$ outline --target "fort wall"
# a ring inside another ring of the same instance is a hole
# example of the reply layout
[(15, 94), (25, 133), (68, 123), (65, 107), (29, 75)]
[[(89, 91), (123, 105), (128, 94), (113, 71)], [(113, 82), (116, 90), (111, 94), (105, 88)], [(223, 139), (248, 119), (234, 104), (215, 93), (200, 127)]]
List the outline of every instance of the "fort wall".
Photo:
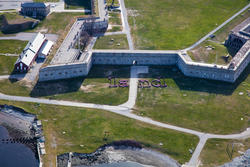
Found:
[(132, 52), (134, 53), (126, 52), (114, 52), (110, 53), (104, 52), (100, 52), (96, 51), (98, 52), (93, 52), (92, 58), (93, 60), (93, 64), (98, 64), (117, 65), (133, 65), (133, 63), (137, 64), (138, 65), (175, 65), (178, 58), (178, 54), (173, 52), (173, 53), (156, 53)]
[(39, 81), (46, 81), (63, 79), (67, 79), (77, 77), (84, 76), (88, 75), (90, 68), (91, 70), (92, 64), (92, 58), (93, 57), (89, 56), (88, 57), (84, 62), (78, 63), (63, 64), (55, 65), (50, 65), (46, 67), (40, 69), (39, 74)]
[(79, 63), (66, 64), (58, 65), (52, 65), (41, 69), (39, 75), (39, 81), (43, 81), (72, 78), (75, 77), (86, 76), (93, 65), (97, 64), (102, 65), (133, 65), (134, 62), (138, 65), (177, 65), (184, 75), (188, 76), (193, 77), (216, 80), (228, 82), (234, 82), (248, 65), (250, 61), (250, 51), (246, 54), (244, 59), (240, 63), (237, 68), (233, 69), (229, 69), (229, 65), (225, 66), (202, 63), (193, 62), (185, 59), (181, 53), (173, 52), (149, 52), (145, 53), (142, 51), (136, 51), (132, 53), (131, 51), (116, 51), (112, 52), (100, 51), (94, 51), (88, 58), (85, 62)]

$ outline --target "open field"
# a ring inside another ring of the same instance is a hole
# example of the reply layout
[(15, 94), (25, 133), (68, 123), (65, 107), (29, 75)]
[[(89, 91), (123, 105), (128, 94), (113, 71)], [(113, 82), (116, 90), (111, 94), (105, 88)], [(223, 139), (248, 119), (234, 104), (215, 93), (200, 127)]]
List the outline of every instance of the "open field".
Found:
[(130, 74), (128, 66), (124, 66), (118, 69), (117, 66), (94, 66), (91, 70), (87, 78), (79, 78), (64, 80), (55, 81), (38, 83), (34, 85), (24, 81), (12, 82), (8, 80), (4, 80), (0, 81), (0, 92), (3, 93), (13, 95), (27, 96), (47, 98), (51, 99), (64, 100), (83, 102), (90, 103), (102, 104), (117, 105), (124, 103), (128, 100), (128, 88), (109, 88), (109, 83), (108, 76), (111, 75), (117, 77), (117, 79), (128, 78)]
[(11, 40), (0, 40), (0, 54), (2, 53), (6, 54), (4, 53), (15, 54), (20, 54), (24, 48), (27, 44), (27, 41)]
[[(221, 29), (215, 33), (215, 37), (211, 39), (209, 39), (205, 41), (195, 48), (189, 52), (190, 57), (195, 61), (202, 62), (210, 63), (223, 64), (228, 64), (234, 55), (236, 53), (231, 53), (224, 45), (224, 43), (232, 29), (239, 24), (249, 17), (250, 17), (250, 11), (248, 10), (242, 14), (237, 17)], [(210, 46), (215, 48), (211, 50), (210, 50), (205, 46)], [(225, 57), (228, 55), (228, 58)]]
[(207, 167), (223, 165), (225, 163), (233, 161), (231, 160), (230, 159), (230, 153), (228, 154), (226, 150), (228, 144), (228, 147), (231, 153), (232, 153), (232, 144), (234, 144), (234, 148), (232, 156), (232, 158), (234, 158), (240, 155), (238, 151), (244, 152), (248, 149), (250, 148), (250, 139), (242, 140), (232, 140), (214, 139), (209, 139), (206, 144), (204, 148), (201, 153), (201, 161), (203, 165), (201, 166)]
[(11, 74), (12, 70), (13, 72), (15, 61), (16, 63), (17, 57), (13, 57), (9, 56), (0, 55), (0, 75), (7, 75)]
[(172, 0), (159, 0), (155, 1), (149, 0), (125, 0), (125, 4), (128, 11), (129, 19), (129, 23), (131, 27), (133, 39), (137, 49), (155, 49), (159, 50), (170, 49), (182, 49), (191, 45), (204, 36), (216, 27), (225, 21), (250, 2), (247, 0), (204, 0), (200, 1), (194, 0), (180, 0), (176, 1)]
[[(18, 102), (0, 101), (0, 104), (8, 104), (20, 107), (27, 111), (38, 115), (38, 119), (42, 120), (44, 132), (46, 140), (46, 151), (47, 153), (44, 158), (45, 166), (55, 166), (56, 155), (71, 151), (74, 152), (78, 152), (87, 153), (95, 151), (98, 147), (108, 142), (116, 140), (122, 140), (126, 139), (135, 140), (142, 143), (144, 146), (161, 152), (167, 154), (181, 163), (187, 162), (191, 158), (191, 154), (189, 153), (189, 149), (194, 149), (198, 142), (198, 138), (194, 136), (181, 133), (170, 130), (155, 127), (114, 114), (105, 111), (85, 109), (81, 108), (56, 106), (39, 104)], [(104, 140), (105, 132), (109, 133), (106, 141)], [(161, 146), (158, 144), (160, 143), (164, 144)], [(80, 147), (80, 145), (84, 145), (84, 147)]]
[(127, 35), (109, 35), (107, 36), (103, 36), (98, 38), (95, 44), (94, 49), (128, 49), (128, 42), (126, 36)]
[(136, 106), (134, 112), (141, 115), (163, 122), (187, 128), (209, 133), (229, 134), (234, 133), (238, 133), (250, 126), (249, 120), (250, 116), (249, 107), (250, 109), (250, 75), (249, 77), (250, 66), (248, 66), (241, 76), (234, 84), (195, 78), (186, 77), (175, 67), (150, 67), (149, 74), (141, 75), (141, 78), (146, 78), (149, 80), (160, 77), (164, 78), (168, 86), (167, 88), (149, 88), (139, 89)]
[(90, 11), (91, 7), (91, 0), (65, 0), (65, 9), (89, 9)]

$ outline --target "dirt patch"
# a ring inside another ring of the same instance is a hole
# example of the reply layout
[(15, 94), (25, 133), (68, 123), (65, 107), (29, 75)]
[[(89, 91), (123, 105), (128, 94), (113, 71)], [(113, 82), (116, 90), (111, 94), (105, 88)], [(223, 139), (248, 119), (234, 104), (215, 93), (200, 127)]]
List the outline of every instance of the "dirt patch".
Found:
[(83, 86), (83, 84), (80, 88), (80, 90), (81, 90), (87, 93), (92, 92), (93, 92), (93, 88), (97, 85), (89, 85)]

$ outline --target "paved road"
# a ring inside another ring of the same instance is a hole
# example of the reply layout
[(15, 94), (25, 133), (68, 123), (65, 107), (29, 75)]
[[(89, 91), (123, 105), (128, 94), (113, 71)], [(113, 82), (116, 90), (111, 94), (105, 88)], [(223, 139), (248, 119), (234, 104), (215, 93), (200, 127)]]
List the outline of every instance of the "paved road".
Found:
[[(28, 41), (32, 39), (37, 33), (24, 33), (23, 32), (15, 34), (15, 36), (6, 36), (0, 37), (0, 40), (17, 40)], [(58, 38), (58, 35), (54, 34), (45, 34), (46, 38), (54, 42), (56, 42)]]
[(123, 27), (123, 31), (126, 32), (127, 36), (128, 44), (129, 44), (129, 48), (130, 50), (134, 50), (134, 46), (132, 38), (130, 29), (128, 21), (127, 11), (125, 5), (124, 0), (120, 0), (121, 12), (122, 23)]
[(13, 75), (0, 75), (0, 80), (11, 79), (15, 79), (19, 80), (24, 78), (25, 76), (25, 74), (15, 74)]
[(34, 0), (0, 0), (0, 10), (2, 10), (15, 9), (19, 10), (22, 2), (31, 2)]

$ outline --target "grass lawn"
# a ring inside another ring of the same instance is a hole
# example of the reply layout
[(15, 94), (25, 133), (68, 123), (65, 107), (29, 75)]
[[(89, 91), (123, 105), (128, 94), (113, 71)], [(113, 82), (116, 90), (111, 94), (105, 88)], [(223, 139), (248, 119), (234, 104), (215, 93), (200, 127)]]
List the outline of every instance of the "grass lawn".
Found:
[(121, 34), (123, 35), (112, 35), (100, 37), (98, 38), (95, 44), (94, 49), (128, 49), (128, 42), (126, 36), (126, 35)]
[(2, 53), (6, 54), (4, 53), (15, 54), (20, 54), (24, 48), (27, 44), (27, 41), (11, 40), (0, 40), (0, 54)]
[(0, 55), (0, 75), (6, 75), (11, 74), (12, 70), (13, 72), (15, 61), (16, 63), (17, 57), (8, 56)]
[[(106, 143), (104, 139), (105, 132), (109, 132), (108, 142), (127, 139), (139, 141), (146, 147), (154, 149), (163, 153), (167, 154), (181, 163), (187, 162), (192, 157), (188, 150), (191, 148), (195, 148), (198, 142), (198, 138), (194, 136), (156, 127), (136, 121), (114, 114), (105, 111), (72, 107), (67, 107), (28, 103), (18, 102), (0, 101), (0, 104), (8, 104), (20, 107), (27, 111), (38, 115), (38, 119), (42, 120), (43, 127), (46, 141), (46, 154), (44, 158), (45, 166), (55, 166), (56, 155), (71, 151), (74, 152), (78, 152), (87, 153), (95, 151), (98, 147)], [(158, 143), (163, 143), (162, 147)], [(80, 147), (81, 143), (85, 147)], [(64, 134), (61, 132), (67, 132)]]
[(3, 15), (5, 16), (9, 24), (17, 24), (22, 23), (28, 21), (35, 21), (35, 19), (30, 18), (19, 15), (17, 12), (13, 12), (9, 13), (4, 13), (0, 14), (0, 36), (8, 36), (12, 34), (6, 34), (2, 33), (1, 28), (3, 19), (2, 16)]
[[(238, 133), (250, 126), (249, 120), (250, 114), (249, 110), (250, 106), (249, 99), (250, 101), (250, 78), (249, 74), (250, 70), (250, 65), (248, 67), (236, 82), (233, 84), (223, 82), (194, 78), (186, 77), (175, 67), (151, 67), (149, 70), (149, 74), (141, 75), (141, 78), (147, 78), (151, 80), (160, 76), (165, 79), (168, 86), (167, 88), (149, 88), (139, 89), (137, 98), (136, 107), (134, 111), (135, 113), (163, 122), (179, 126), (204, 132), (213, 133), (225, 134)], [(243, 95), (239, 95), (240, 91), (244, 93)]]
[(129, 15), (129, 23), (131, 27), (134, 42), (137, 49), (182, 49), (192, 45), (194, 43), (216, 27), (225, 21), (250, 2), (247, 0), (204, 0), (200, 1), (194, 0), (159, 0), (155, 1), (149, 0), (125, 0), (125, 4)]
[(21, 15), (20, 16), (17, 12), (13, 12), (9, 13), (10, 12), (2, 14), (0, 15), (5, 15), (6, 19), (7, 19), (8, 23), (12, 24), (13, 23), (17, 23), (27, 21), (34, 21), (35, 19), (27, 17), (25, 17)]
[(128, 100), (128, 88), (109, 88), (109, 83), (108, 76), (111, 75), (117, 77), (118, 80), (123, 78), (128, 79), (130, 74), (128, 66), (119, 67), (117, 66), (94, 66), (91, 70), (87, 78), (78, 78), (65, 80), (37, 83), (36, 85), (32, 85), (24, 81), (12, 82), (8, 80), (4, 80), (0, 81), (0, 92), (5, 94), (25, 96), (39, 97), (53, 99), (74, 101), (92, 103), (101, 104), (118, 105), (124, 103)]
[(112, 26), (112, 28), (107, 30), (107, 32), (115, 32), (122, 31), (122, 26)]
[(91, 0), (65, 0), (65, 9), (89, 9), (90, 11), (91, 7)]
[(84, 14), (85, 13), (79, 14), (81, 13), (53, 13), (47, 17), (45, 18), (47, 19), (42, 20), (34, 30), (35, 31), (44, 31), (48, 33), (62, 34), (65, 30), (67, 27), (68, 26), (72, 27), (71, 26), (75, 21), (78, 16), (83, 16)]
[[(236, 26), (242, 22), (249, 17), (250, 17), (250, 11), (248, 10), (242, 14), (237, 17), (221, 29), (215, 33), (215, 37), (212, 39), (207, 40), (202, 43), (198, 46), (190, 51), (189, 50), (189, 55), (194, 61), (210, 63), (223, 64), (227, 64), (229, 63), (233, 55), (235, 54), (229, 51), (228, 51), (226, 47), (222, 44), (227, 38), (231, 30)], [(215, 48), (215, 49), (209, 51), (205, 46), (211, 46)], [(227, 59), (225, 58), (228, 54), (229, 58)]]
[[(199, 62), (203, 62), (208, 63), (225, 65), (229, 63), (231, 60), (233, 55), (230, 55), (227, 49), (223, 44), (209, 40), (204, 42), (200, 45), (194, 49), (188, 52), (189, 56), (191, 57), (193, 61)], [(209, 48), (206, 48), (206, 46), (209, 46)], [(211, 49), (212, 46), (215, 49)], [(225, 57), (229, 56), (228, 57), (228, 58)]]
[[(232, 158), (234, 158), (240, 155), (238, 151), (243, 152), (250, 148), (250, 139), (242, 140), (232, 140), (214, 139), (209, 139), (206, 144), (204, 148), (201, 153), (201, 162), (203, 165), (201, 166), (207, 167), (223, 165), (224, 163), (231, 162), (230, 155), (231, 152), (232, 154)], [(234, 148), (233, 153), (232, 152), (232, 144), (234, 144)], [(230, 150), (228, 155), (227, 150), (227, 144), (229, 149)]]

